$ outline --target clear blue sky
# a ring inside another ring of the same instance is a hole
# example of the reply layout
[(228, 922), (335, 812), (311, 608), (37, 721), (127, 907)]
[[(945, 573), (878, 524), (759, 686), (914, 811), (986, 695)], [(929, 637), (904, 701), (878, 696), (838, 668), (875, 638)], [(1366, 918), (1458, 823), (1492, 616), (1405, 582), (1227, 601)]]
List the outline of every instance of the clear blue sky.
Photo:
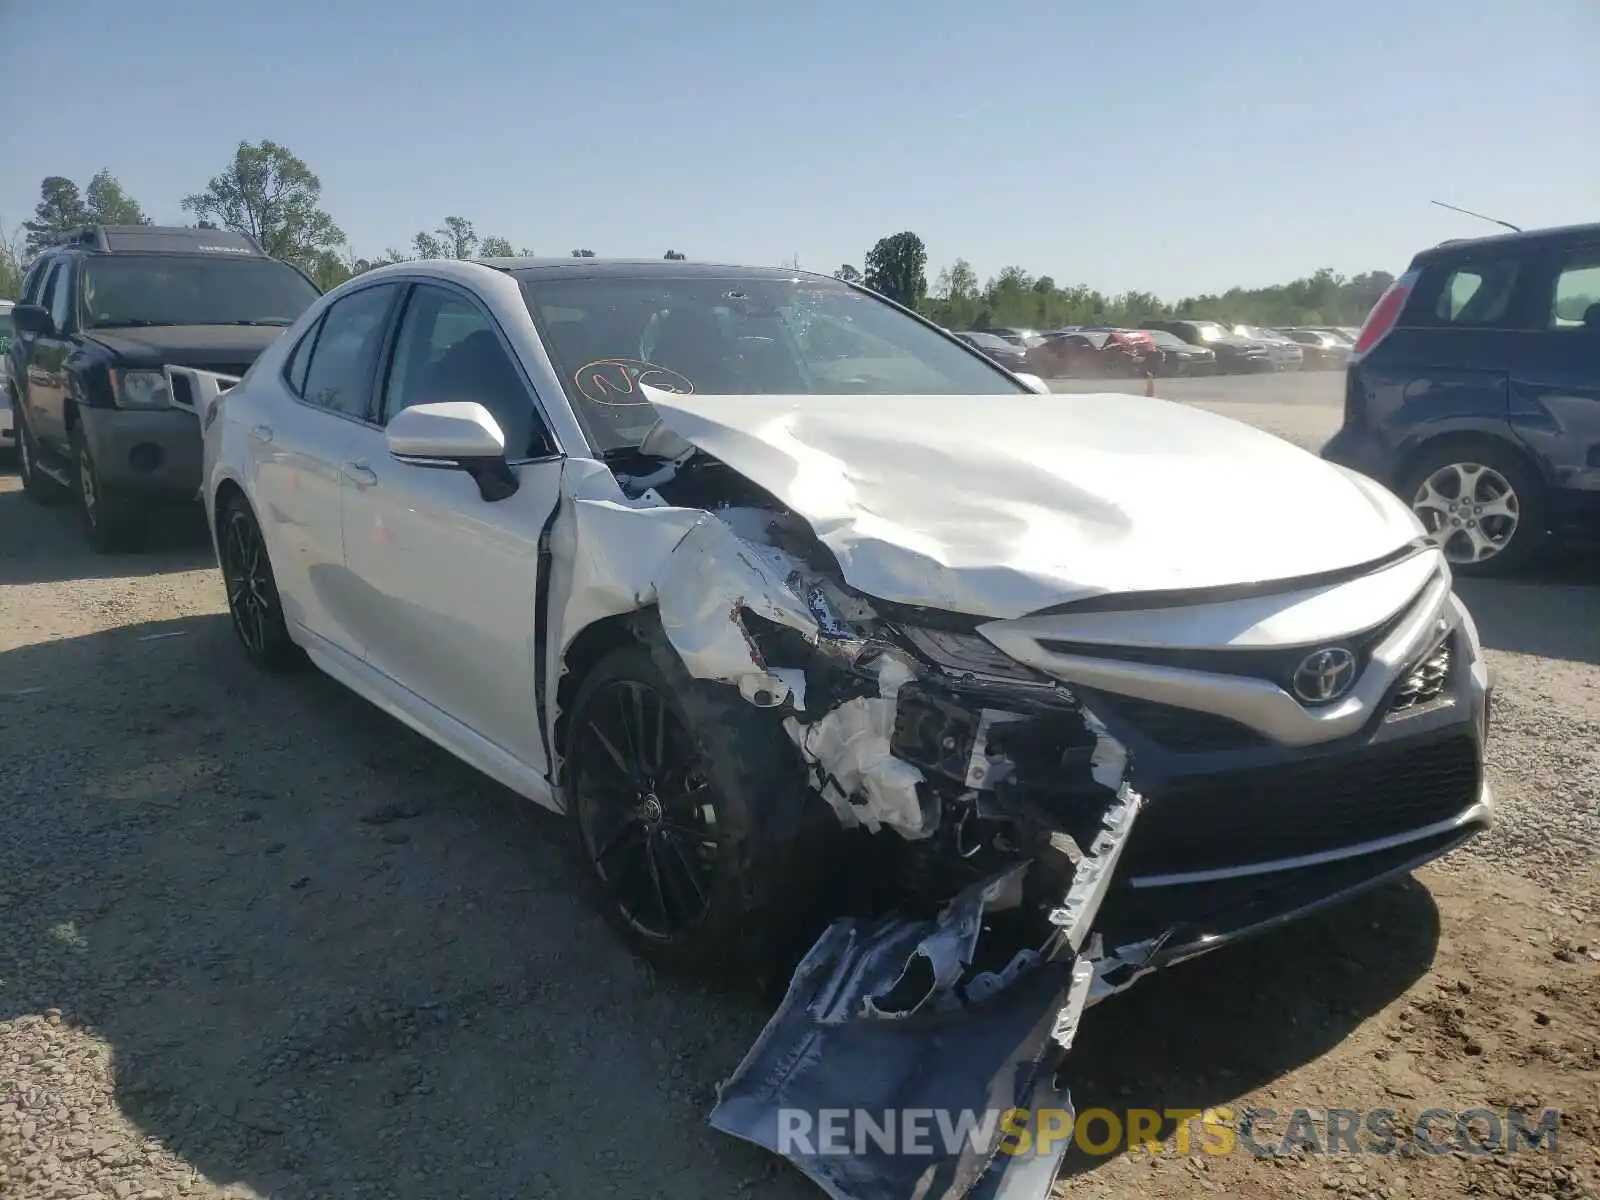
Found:
[(644, 4), (510, 0), (279, 0), (248, 4), (193, 0), (0, 0), (6, 117), (0, 137), (0, 217), (10, 229), (31, 214), (41, 176), (62, 173), (81, 183), (107, 166), (158, 221), (182, 221), (179, 200), (221, 169), (239, 140), (277, 139), (320, 174), (326, 203), (358, 253), (376, 253), (453, 213), (542, 253), (663, 254), (776, 264), (796, 254), (807, 269), (858, 263), (877, 236), (912, 228), (929, 244), (929, 275), (961, 255), (984, 277), (1008, 264), (1109, 290), (1148, 289), (1166, 296), (1285, 280), (1318, 268), (1398, 270), (1417, 247), (1493, 228), (1427, 205), (1436, 197), (1529, 226), (1600, 219), (1600, 3), (1595, 0), (1258, 0), (1061, 0), (1003, 4), (924, 0), (681, 1)]

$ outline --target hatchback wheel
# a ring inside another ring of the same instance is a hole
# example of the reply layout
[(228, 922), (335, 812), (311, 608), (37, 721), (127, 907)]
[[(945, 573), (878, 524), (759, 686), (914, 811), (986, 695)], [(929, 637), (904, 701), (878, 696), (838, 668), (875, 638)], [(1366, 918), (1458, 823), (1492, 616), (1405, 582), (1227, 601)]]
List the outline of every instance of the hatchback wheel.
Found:
[(246, 502), (237, 497), (224, 504), (218, 521), (220, 560), (232, 625), (251, 662), (266, 669), (277, 669), (293, 664), (298, 658), (297, 649), (289, 636), (265, 543), (258, 524)]
[(1503, 575), (1525, 564), (1545, 535), (1544, 491), (1536, 474), (1515, 454), (1486, 441), (1447, 445), (1426, 456), (1410, 473), (1402, 492), (1434, 541), (1440, 546), (1454, 570), (1463, 575)]

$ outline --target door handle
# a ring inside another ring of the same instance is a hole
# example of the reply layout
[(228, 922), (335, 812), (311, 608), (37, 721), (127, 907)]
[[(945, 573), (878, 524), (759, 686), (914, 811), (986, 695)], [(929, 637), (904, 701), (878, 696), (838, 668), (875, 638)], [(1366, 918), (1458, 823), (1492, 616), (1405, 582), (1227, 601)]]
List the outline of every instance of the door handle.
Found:
[(273, 431), (270, 426), (262, 425), (258, 425), (251, 428), (250, 433), (251, 438), (255, 441), (263, 444), (270, 443), (273, 438)]
[(376, 485), (378, 481), (378, 475), (363, 461), (347, 461), (342, 464), (342, 471), (345, 477), (361, 489)]

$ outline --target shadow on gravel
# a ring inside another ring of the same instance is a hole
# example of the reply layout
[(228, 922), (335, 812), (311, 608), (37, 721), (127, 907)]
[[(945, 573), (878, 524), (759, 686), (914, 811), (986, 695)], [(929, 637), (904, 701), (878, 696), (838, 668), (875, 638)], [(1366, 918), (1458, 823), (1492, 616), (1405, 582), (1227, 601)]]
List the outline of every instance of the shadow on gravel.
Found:
[[(1431, 968), (1440, 932), (1440, 914), (1427, 888), (1408, 877), (1261, 940), (1221, 951), (1143, 980), (1129, 992), (1098, 1005), (1086, 1014), (1072, 1056), (1072, 1094), (1080, 1114), (1098, 1108), (1117, 1114), (1123, 1139), (1116, 1151), (1093, 1157), (1074, 1146), (1063, 1167), (1069, 1176), (1094, 1171), (1127, 1151), (1128, 1109), (1199, 1110), (1224, 1105), (1331, 1051), (1364, 1022), (1410, 989)], [(1101, 1119), (1087, 1127), (1091, 1144), (1107, 1139), (1107, 1123)], [(1306, 1107), (1345, 1101), (1308, 1095), (1297, 1103)], [(1167, 1120), (1159, 1129), (1162, 1139), (1171, 1135), (1176, 1124)]]
[[(501, 1197), (634, 1196), (689, 1200), (752, 1193), (781, 1200), (818, 1194), (776, 1160), (705, 1125), (715, 1092), (765, 1022), (764, 1006), (739, 988), (699, 989), (660, 978), (622, 949), (590, 906), (561, 821), (544, 816), (316, 672), (267, 677), (246, 666), (221, 615), (137, 626), (0, 653), (0, 679), (28, 694), (0, 699), (0, 720), (15, 751), (0, 758), (0, 1021), (56, 1010), (112, 1047), (116, 1103), (139, 1128), (219, 1183), (240, 1181), (269, 1196)], [(1439, 920), (1424, 889), (1407, 883), (1263, 942), (1233, 948), (1148, 981), (1089, 1014), (1073, 1059), (1082, 1106), (1213, 1105), (1318, 1056), (1416, 979), (1430, 961)], [(64, 1110), (76, 1108), (73, 1077), (39, 1070)]]
[(1553, 552), (1527, 573), (1508, 579), (1456, 579), (1457, 590), (1473, 615), (1485, 647), (1502, 651), (1600, 665), (1600, 553), (1564, 548)]
[(198, 504), (165, 508), (153, 515), (148, 546), (142, 553), (97, 555), (89, 554), (77, 506), (70, 504), (42, 506), (29, 499), (13, 480), (9, 489), (0, 489), (0, 586), (60, 582), (82, 579), (135, 577), (182, 572), (216, 565), (202, 509)]

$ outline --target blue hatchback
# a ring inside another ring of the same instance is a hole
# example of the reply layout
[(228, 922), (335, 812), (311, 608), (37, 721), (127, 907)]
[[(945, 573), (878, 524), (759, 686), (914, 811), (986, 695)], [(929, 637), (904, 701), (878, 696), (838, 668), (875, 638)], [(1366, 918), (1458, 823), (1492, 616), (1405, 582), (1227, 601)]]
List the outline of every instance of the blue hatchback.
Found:
[(1517, 568), (1551, 535), (1591, 539), (1600, 534), (1600, 223), (1449, 242), (1420, 253), (1373, 308), (1357, 340), (1347, 375), (1343, 426), (1323, 450), (1323, 457), (1381, 480), (1411, 506), (1460, 574), (1501, 574)]

